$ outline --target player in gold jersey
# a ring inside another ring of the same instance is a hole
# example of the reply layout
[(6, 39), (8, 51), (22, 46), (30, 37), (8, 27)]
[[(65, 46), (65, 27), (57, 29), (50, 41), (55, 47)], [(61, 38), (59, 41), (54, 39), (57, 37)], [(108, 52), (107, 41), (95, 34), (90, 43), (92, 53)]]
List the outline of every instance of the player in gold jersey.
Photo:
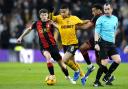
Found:
[(78, 64), (78, 63), (75, 62), (74, 59), (75, 52), (78, 48), (78, 40), (76, 34), (76, 26), (78, 25), (82, 25), (87, 22), (85, 21), (80, 20), (77, 16), (75, 16), (71, 15), (70, 12), (69, 8), (65, 5), (61, 7), (60, 11), (60, 15), (54, 16), (52, 16), (52, 20), (56, 22), (58, 26), (58, 29), (60, 34), (63, 47), (64, 51), (65, 55), (64, 53), (63, 59), (67, 65), (75, 71), (74, 76), (74, 81), (76, 81), (79, 77), (80, 71), (81, 73), (81, 77), (82, 77), (81, 79), (82, 85), (85, 85), (85, 80), (87, 79), (85, 79), (83, 71), (81, 70)]

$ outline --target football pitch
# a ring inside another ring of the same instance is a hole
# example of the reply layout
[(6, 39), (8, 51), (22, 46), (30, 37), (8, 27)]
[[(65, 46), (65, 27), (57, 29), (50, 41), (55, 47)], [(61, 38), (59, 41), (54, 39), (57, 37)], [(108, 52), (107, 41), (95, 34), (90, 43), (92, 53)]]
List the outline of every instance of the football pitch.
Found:
[[(95, 65), (96, 67), (95, 71), (91, 74), (86, 82), (86, 85), (84, 86), (82, 86), (80, 79), (78, 80), (76, 85), (69, 84), (71, 83), (65, 79), (64, 75), (61, 71), (58, 65), (55, 62), (55, 72), (57, 80), (57, 83), (53, 86), (48, 86), (44, 81), (47, 74), (48, 76), (48, 72), (46, 63), (35, 63), (31, 64), (13, 63), (0, 63), (0, 89), (95, 89), (97, 88), (92, 86), (95, 79), (96, 73), (97, 67), (98, 69), (97, 65)], [(123, 89), (127, 89), (128, 87), (128, 64), (126, 63), (122, 63), (114, 74), (117, 80), (113, 81), (113, 86), (108, 86), (104, 84), (104, 82), (102, 82), (105, 87), (99, 87), (96, 89)], [(85, 73), (87, 70), (86, 64), (80, 64), (82, 69), (83, 69)], [(73, 76), (73, 71), (69, 68), (68, 67), (70, 75)], [(100, 80), (102, 81), (102, 79)]]

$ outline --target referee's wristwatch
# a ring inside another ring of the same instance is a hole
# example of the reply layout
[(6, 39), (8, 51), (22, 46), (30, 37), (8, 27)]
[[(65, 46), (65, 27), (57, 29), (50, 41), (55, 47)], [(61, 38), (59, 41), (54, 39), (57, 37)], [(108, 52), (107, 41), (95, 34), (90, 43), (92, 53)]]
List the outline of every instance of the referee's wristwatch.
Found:
[(95, 41), (95, 45), (98, 44), (98, 41)]

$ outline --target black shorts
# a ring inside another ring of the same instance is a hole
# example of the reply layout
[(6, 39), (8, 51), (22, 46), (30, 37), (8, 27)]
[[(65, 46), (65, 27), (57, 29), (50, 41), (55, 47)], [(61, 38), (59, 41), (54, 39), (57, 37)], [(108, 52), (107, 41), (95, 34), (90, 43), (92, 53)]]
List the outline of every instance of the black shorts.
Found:
[(69, 52), (73, 54), (74, 56), (75, 54), (75, 53), (78, 48), (78, 44), (74, 44), (72, 45), (63, 45), (64, 53), (67, 52)]
[(117, 52), (115, 44), (111, 42), (106, 41), (105, 42), (102, 38), (99, 43), (100, 49), (99, 53), (100, 59), (107, 59), (109, 55), (110, 58), (112, 55), (118, 54), (118, 50)]
[(50, 52), (52, 58), (56, 61), (62, 60), (62, 58), (60, 54), (59, 55), (59, 50), (55, 44), (54, 46), (50, 46), (50, 47), (45, 49), (41, 49), (41, 53), (42, 51), (46, 51), (46, 50)]

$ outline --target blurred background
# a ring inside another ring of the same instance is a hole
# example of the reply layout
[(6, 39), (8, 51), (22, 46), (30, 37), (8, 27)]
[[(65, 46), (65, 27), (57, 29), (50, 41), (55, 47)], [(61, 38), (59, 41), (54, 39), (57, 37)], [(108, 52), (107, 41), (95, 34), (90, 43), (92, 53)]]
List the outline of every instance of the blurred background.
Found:
[[(34, 61), (43, 61), (42, 58), (42, 56), (39, 51), (39, 46), (37, 33), (33, 31), (24, 38), (23, 43), (19, 45), (19, 44), (16, 43), (16, 39), (21, 35), (27, 24), (38, 19), (38, 13), (39, 9), (44, 8), (45, 8), (49, 9), (49, 5), (50, 7), (51, 3), (54, 4), (56, 14), (58, 14), (59, 9), (62, 4), (66, 4), (69, 5), (73, 15), (75, 15), (82, 19), (91, 19), (92, 17), (91, 10), (91, 6), (96, 3), (99, 3), (103, 5), (106, 1), (107, 0), (0, 0), (0, 60), (1, 62), (10, 61), (21, 61), (21, 59), (32, 59), (30, 62), (30, 63)], [(119, 26), (117, 35), (116, 40), (116, 44), (123, 60), (122, 62), (128, 62), (128, 55), (124, 53), (124, 49), (128, 44), (128, 0), (110, 0), (113, 6), (114, 10), (113, 14), (117, 16), (119, 19)], [(93, 33), (91, 30), (87, 30), (81, 31), (79, 29), (77, 33), (79, 41), (80, 44), (90, 38), (91, 35), (93, 35)], [(95, 58), (92, 51), (89, 53), (91, 54), (90, 57), (92, 57), (92, 60), (95, 60)], [(59, 47), (60, 48), (61, 48), (60, 44)], [(60, 43), (59, 40), (58, 43)], [(22, 49), (22, 53), (21, 51)]]

